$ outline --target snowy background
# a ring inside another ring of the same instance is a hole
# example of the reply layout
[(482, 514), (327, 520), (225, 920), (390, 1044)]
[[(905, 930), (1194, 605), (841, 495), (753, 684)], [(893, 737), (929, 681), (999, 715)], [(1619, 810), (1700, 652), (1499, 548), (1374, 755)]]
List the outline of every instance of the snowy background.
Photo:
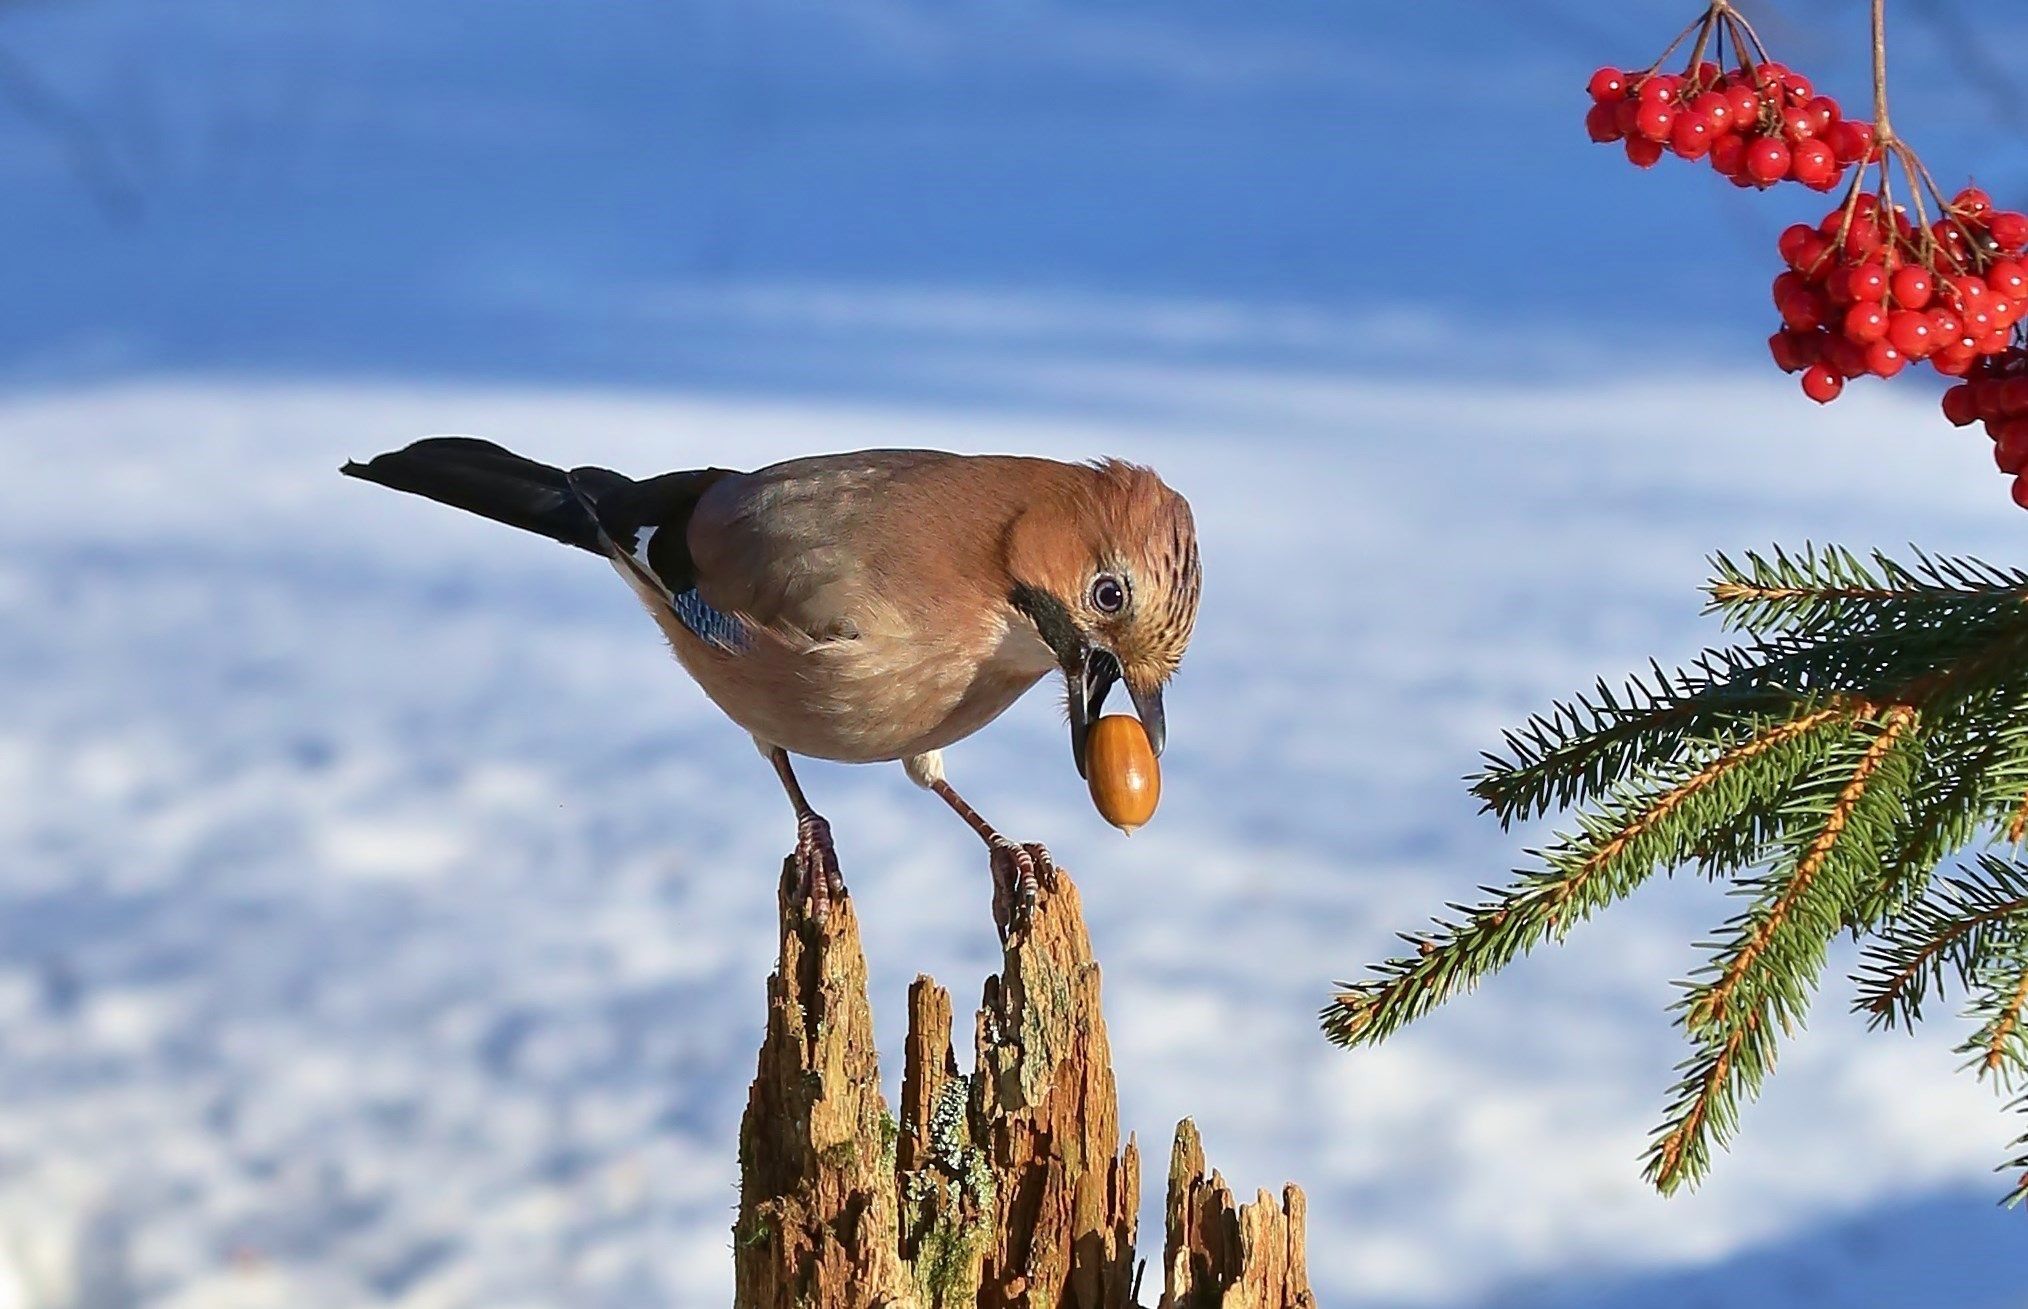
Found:
[[(594, 560), (335, 476), (336, 465), (435, 431), (474, 431), (543, 458), (649, 472), (881, 443), (1148, 460), (1196, 504), (1209, 575), (1200, 636), (1173, 695), (1163, 814), (1129, 843), (1092, 815), (1045, 694), (951, 754), (953, 777), (1009, 832), (1044, 839), (1079, 876), (1105, 974), (1125, 1118), (1157, 1161), (1185, 1113), (1238, 1186), (1304, 1184), (1325, 1305), (1572, 1308), (2018, 1305), (2024, 1219), (1993, 1207), (2010, 1121), (1953, 1065), (1951, 1019), (1920, 1038), (1866, 1034), (1837, 982), (1703, 1191), (1662, 1202), (1636, 1176), (1679, 1046), (1663, 1012), (1724, 896), (1693, 879), (1661, 885), (1378, 1051), (1335, 1051), (1314, 1026), (1322, 999), (1445, 901), (1502, 876), (1531, 841), (1478, 817), (1458, 780), (1509, 723), (1582, 684), (1717, 639), (1695, 612), (1706, 552), (1810, 540), (2017, 555), (2024, 523), (1978, 441), (1943, 426), (1924, 383), (1864, 388), (1818, 411), (1760, 361), (1773, 235), (1815, 199), (1741, 197), (1686, 166), (1642, 176), (1581, 140), (1577, 86), (1597, 62), (1637, 60), (1687, 17), (1662, 4), (1255, 5), (733, 0), (639, 3), (26, 0), (0, 12), (0, 411), (0, 1309), (537, 1309), (725, 1302), (735, 1139), (772, 951), (772, 876), (791, 832), (772, 775), (672, 666), (629, 594)], [(907, 982), (928, 971), (967, 998), (997, 959), (974, 839), (895, 770), (810, 766), (807, 785), (838, 828), (892, 1068)], [(2024, 180), (2009, 98), (1946, 58), (1954, 5), (1911, 6), (1898, 117), (1944, 175)], [(1848, 99), (1864, 85), (1851, 4), (1757, 5), (1769, 37)]]

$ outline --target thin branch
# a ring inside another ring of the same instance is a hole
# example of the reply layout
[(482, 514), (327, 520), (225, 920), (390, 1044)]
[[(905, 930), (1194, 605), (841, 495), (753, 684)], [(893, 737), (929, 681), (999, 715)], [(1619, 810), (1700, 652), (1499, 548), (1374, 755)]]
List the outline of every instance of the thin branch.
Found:
[(1868, 747), (1780, 895), (1743, 946), (1734, 956), (1720, 979), (1688, 1011), (1685, 1022), (1693, 1030), (1711, 1023), (1729, 1006), (1738, 987), (1791, 916), (1797, 903), (1809, 892), (1881, 766), (1916, 720), (1914, 710), (1898, 705), (1883, 716), (1883, 730)]

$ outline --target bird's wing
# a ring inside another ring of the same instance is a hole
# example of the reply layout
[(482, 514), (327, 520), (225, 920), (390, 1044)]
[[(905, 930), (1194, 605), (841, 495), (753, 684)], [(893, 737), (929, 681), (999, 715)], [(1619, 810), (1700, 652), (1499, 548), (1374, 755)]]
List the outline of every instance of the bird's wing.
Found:
[(644, 602), (663, 609), (704, 642), (730, 654), (749, 649), (754, 635), (752, 625), (737, 613), (720, 610), (703, 598), (696, 585), (695, 566), (687, 545), (687, 527), (701, 497), (717, 482), (737, 475), (718, 468), (671, 474), (638, 482), (598, 467), (574, 468), (567, 476), (569, 487), (593, 517), (601, 547)]
[(981, 461), (935, 451), (877, 450), (796, 460), (718, 482), (702, 497), (690, 521), (687, 540), (701, 597), (714, 608), (819, 643), (882, 633), (905, 637), (918, 628), (945, 582), (979, 574), (964, 555), (997, 538), (992, 505), (951, 494)]

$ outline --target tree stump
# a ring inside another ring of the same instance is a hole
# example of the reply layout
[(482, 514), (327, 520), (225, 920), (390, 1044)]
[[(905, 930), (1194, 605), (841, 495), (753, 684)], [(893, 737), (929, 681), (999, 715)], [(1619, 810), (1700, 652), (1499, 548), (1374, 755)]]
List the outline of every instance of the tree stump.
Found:
[[(1144, 1270), (1135, 1253), (1140, 1158), (1133, 1138), (1120, 1146), (1114, 1081), (1094, 959), (1075, 887), (1060, 869), (1042, 893), (1029, 924), (1008, 937), (1002, 971), (988, 978), (974, 1024), (974, 1072), (961, 1073), (953, 1049), (951, 995), (925, 976), (912, 984), (899, 1118), (890, 1115), (881, 1092), (863, 954), (851, 899), (838, 901), (821, 927), (803, 916), (792, 865), (785, 865), (780, 891), (780, 955), (768, 985), (767, 1027), (741, 1130), (740, 1206), (733, 1231), (738, 1309), (1128, 1309), (1139, 1304)], [(1197, 1131), (1187, 1118), (1177, 1129), (1169, 1179), (1163, 1264), (1154, 1281), (1162, 1309), (1315, 1309), (1305, 1274), (1303, 1194), (1296, 1186), (1241, 1206), (1218, 1173), (1207, 1178)]]

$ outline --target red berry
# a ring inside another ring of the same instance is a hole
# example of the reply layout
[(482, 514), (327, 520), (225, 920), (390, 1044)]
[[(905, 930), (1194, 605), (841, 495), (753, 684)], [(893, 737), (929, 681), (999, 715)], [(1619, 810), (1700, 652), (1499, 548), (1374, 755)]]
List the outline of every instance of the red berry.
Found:
[(1658, 143), (1668, 141), (1677, 115), (1675, 110), (1667, 104), (1654, 101), (1643, 101), (1637, 111), (1635, 123), (1637, 132), (1642, 136)]
[(1989, 224), (1989, 232), (1996, 245), (2005, 253), (2018, 253), (2028, 246), (2028, 216), (2018, 212), (2009, 211), (1994, 214)]
[(1859, 343), (1870, 344), (1881, 340), (1888, 334), (1889, 322), (1887, 314), (1878, 303), (1861, 302), (1852, 305), (1843, 317), (1842, 328), (1846, 338)]
[(1947, 420), (1957, 427), (1965, 427), (1978, 420), (1978, 414), (1972, 400), (1972, 390), (1969, 384), (1961, 383), (1948, 389), (1942, 399), (1942, 409)]
[(1976, 361), (1976, 354), (1969, 346), (1956, 342), (1935, 350), (1930, 359), (1931, 366), (1939, 373), (1948, 376), (1963, 377), (1970, 373)]
[(1826, 280), (1835, 266), (1830, 256), (1830, 247), (1828, 242), (1812, 232), (1806, 239), (1799, 240), (1795, 258), (1791, 260), (1792, 266), (1806, 277), (1819, 281)]
[(1963, 214), (1973, 216), (1983, 215), (1991, 210), (1993, 203), (1989, 194), (1979, 187), (1967, 187), (1953, 199), (1952, 208)]
[(1784, 261), (1792, 267), (1797, 266), (1797, 257), (1806, 247), (1805, 243), (1817, 241), (1817, 234), (1814, 228), (1807, 224), (1797, 223), (1784, 230), (1778, 239), (1778, 251)]
[(1801, 387), (1807, 397), (1820, 404), (1825, 404), (1837, 398), (1844, 388), (1844, 380), (1824, 364), (1820, 363), (1811, 366), (1802, 374)]
[(1924, 308), (1932, 296), (1934, 284), (1927, 270), (1914, 266), (1907, 266), (1896, 270), (1890, 281), (1890, 291), (1893, 301), (1902, 308), (1914, 310)]
[(1626, 79), (1624, 73), (1615, 68), (1605, 67), (1596, 71), (1591, 77), (1587, 86), (1588, 93), (1594, 100), (1602, 103), (1622, 98), (1626, 90)]
[(2028, 477), (2016, 477), (2011, 488), (2011, 495), (2014, 502), (2023, 509), (2028, 509)]
[(1878, 251), (1886, 243), (1874, 219), (1870, 216), (1857, 216), (1844, 238), (1843, 251), (1849, 258), (1860, 260)]
[(1866, 348), (1866, 371), (1883, 378), (1890, 378), (1902, 371), (1907, 362), (1904, 355), (1885, 339), (1875, 341)]
[(1681, 158), (1691, 161), (1701, 159), (1712, 149), (1713, 133), (1707, 120), (1691, 112), (1684, 112), (1676, 115), (1670, 135), (1670, 148)]
[(1787, 174), (1790, 163), (1790, 150), (1784, 143), (1774, 138), (1761, 138), (1751, 143), (1746, 150), (1745, 165), (1749, 176), (1759, 185), (1768, 186), (1780, 180)]
[(1790, 104), (1799, 106), (1807, 103), (1814, 98), (1814, 88), (1810, 81), (1799, 73), (1787, 72), (1782, 79), (1786, 97)]
[(1821, 335), (1816, 333), (1803, 333), (1785, 329), (1774, 333), (1768, 342), (1771, 355), (1778, 368), (1787, 373), (1795, 373), (1818, 361), (1821, 350)]
[(1800, 331), (1808, 331), (1823, 325), (1829, 308), (1822, 294), (1809, 288), (1790, 292), (1777, 306), (1783, 320), (1789, 328)]
[(1839, 173), (1833, 150), (1821, 141), (1803, 139), (1792, 147), (1789, 175), (1795, 180), (1814, 189), (1827, 190), (1834, 186)]
[(1645, 103), (1672, 105), (1675, 101), (1677, 91), (1681, 84), (1681, 78), (1671, 74), (1657, 74), (1649, 77), (1641, 83), (1638, 92), (1638, 98)]
[(1962, 318), (1950, 308), (1940, 306), (1930, 311), (1932, 326), (1938, 341), (1946, 345), (1960, 343), (1965, 339), (1964, 327)]
[(1630, 162), (1641, 168), (1650, 168), (1659, 161), (1664, 152), (1662, 145), (1658, 142), (1642, 136), (1630, 135), (1625, 138), (1624, 146), (1626, 154)]
[(1620, 140), (1624, 135), (1618, 126), (1613, 106), (1602, 103), (1592, 105), (1585, 118), (1585, 125), (1589, 138), (1596, 143), (1608, 143)]
[(1935, 350), (1936, 340), (1929, 316), (1916, 310), (1894, 310), (1889, 316), (1887, 339), (1904, 355), (1916, 361), (1926, 358)]
[(1930, 364), (1938, 373), (1946, 376), (1963, 377), (1970, 373), (1976, 361), (1975, 351), (1961, 344), (1953, 344), (1939, 349), (1932, 354)]
[(2028, 267), (2013, 259), (2003, 259), (1994, 263), (1987, 271), (1987, 284), (1994, 291), (2011, 300), (2018, 300), (2028, 295)]
[(1814, 96), (1802, 108), (1808, 117), (1812, 128), (1811, 135), (1821, 138), (1836, 124), (1842, 120), (1840, 108), (1835, 100), (1826, 96)]
[(1716, 91), (1705, 91), (1697, 96), (1689, 106), (1690, 111), (1706, 122), (1714, 132), (1723, 132), (1729, 129), (1733, 121), (1733, 112), (1731, 104), (1726, 96)]
[(1948, 219), (1940, 219), (1931, 225), (1930, 231), (1933, 238), (1951, 255), (1959, 262), (1963, 262), (1970, 251), (1970, 243), (1964, 231), (1954, 222)]
[(1990, 289), (1983, 279), (1971, 274), (1959, 274), (1949, 277), (1947, 281), (1955, 295), (1955, 301), (1962, 308), (1968, 310), (1983, 303), (1989, 297)]
[(1763, 107), (1761, 98), (1752, 87), (1745, 85), (1736, 85), (1728, 88), (1724, 93), (1731, 108), (1733, 125), (1740, 130), (1750, 130), (1759, 120)]
[(1746, 144), (1743, 138), (1735, 134), (1725, 133), (1715, 139), (1708, 157), (1714, 170), (1720, 174), (1737, 180), (1742, 174)]
[(2010, 419), (1989, 425), (1988, 429), (1995, 442), (1994, 455), (1996, 463), (2002, 471), (2010, 474), (2019, 473), (2028, 462), (2028, 423), (2018, 419)]
[(1851, 164), (1866, 158), (1873, 148), (1874, 133), (1870, 124), (1848, 120), (1842, 120), (1832, 125), (1824, 134), (1824, 138), (1832, 147), (1839, 164)]
[(1855, 301), (1881, 302), (1887, 294), (1889, 285), (1888, 275), (1882, 263), (1869, 262), (1853, 267), (1848, 275), (1848, 285)]

